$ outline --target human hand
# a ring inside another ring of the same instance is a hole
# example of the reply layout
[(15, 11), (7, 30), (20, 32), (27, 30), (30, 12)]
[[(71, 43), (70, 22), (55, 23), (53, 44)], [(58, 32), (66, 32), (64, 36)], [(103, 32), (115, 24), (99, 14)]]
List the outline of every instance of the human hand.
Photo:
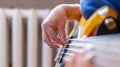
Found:
[(70, 58), (65, 59), (65, 67), (92, 67), (92, 62), (93, 56), (94, 56), (92, 52), (91, 51), (86, 53), (85, 52), (83, 53), (79, 52), (75, 52), (73, 57), (68, 57)]
[(65, 27), (66, 21), (67, 20), (65, 12), (63, 7), (61, 6), (56, 6), (58, 7), (54, 8), (45, 20), (42, 25), (43, 40), (52, 48), (55, 47), (59, 47), (59, 44), (63, 44), (62, 45), (66, 43), (65, 29), (64, 31)]
[(43, 39), (51, 48), (58, 47), (59, 47), (60, 43), (62, 45), (66, 44), (66, 41), (65, 28), (66, 21), (69, 19), (79, 20), (79, 19), (81, 15), (79, 9), (79, 5), (77, 4), (78, 5), (73, 4), (75, 5), (71, 4), (73, 5), (69, 4), (61, 4), (63, 5), (59, 5), (52, 10), (48, 16), (44, 21), (42, 24), (42, 33)]

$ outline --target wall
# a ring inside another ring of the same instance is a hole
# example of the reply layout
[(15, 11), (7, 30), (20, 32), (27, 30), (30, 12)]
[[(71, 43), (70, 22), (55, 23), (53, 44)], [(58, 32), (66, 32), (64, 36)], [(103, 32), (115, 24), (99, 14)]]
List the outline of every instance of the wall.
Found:
[(68, 4), (73, 3), (79, 3), (79, 0), (0, 0), (0, 7), (13, 7), (26, 8), (36, 8), (41, 9), (48, 8), (52, 8), (59, 4), (68, 3)]

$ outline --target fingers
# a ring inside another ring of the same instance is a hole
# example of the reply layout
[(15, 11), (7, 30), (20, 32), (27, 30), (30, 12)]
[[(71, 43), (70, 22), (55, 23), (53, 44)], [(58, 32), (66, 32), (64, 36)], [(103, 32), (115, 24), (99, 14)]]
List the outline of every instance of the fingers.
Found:
[(77, 67), (83, 67), (84, 55), (84, 53), (82, 52), (75, 52), (74, 55), (73, 59), (74, 65), (72, 66)]
[[(92, 67), (92, 63), (91, 59), (92, 61), (94, 54), (93, 56), (93, 52), (92, 54), (90, 50), (90, 54), (89, 52), (85, 53), (87, 52), (74, 52), (74, 56), (72, 57), (68, 57), (70, 58), (65, 59), (65, 64), (66, 62), (65, 66), (68, 67)], [(85, 54), (89, 54), (90, 55), (89, 58), (85, 56), (87, 55)]]
[(65, 67), (83, 67), (83, 64), (80, 63), (83, 62), (83, 53), (75, 52), (74, 51), (74, 56), (72, 57), (67, 57), (65, 60)]
[[(65, 26), (65, 23), (67, 22), (63, 22), (67, 20), (66, 16), (67, 18), (66, 12), (61, 5), (61, 7), (54, 8), (50, 13), (47, 18), (46, 18), (42, 24), (42, 29), (43, 31), (41, 32), (45, 32), (43, 34), (43, 38), (46, 43), (51, 47), (54, 47), (55, 44), (55, 46), (58, 45), (62, 45), (66, 42), (64, 42), (66, 38), (65, 39), (65, 35), (64, 30), (63, 33), (59, 31), (62, 31), (58, 29), (60, 29), (59, 26)], [(60, 36), (58, 36), (59, 33)], [(61, 29), (63, 30), (65, 29)]]
[(63, 45), (64, 44), (58, 36), (56, 32), (57, 32), (56, 28), (51, 24), (49, 23), (46, 23), (42, 24), (42, 32), (43, 40), (52, 48), (58, 47), (56, 48), (58, 48), (61, 43)]
[(49, 48), (59, 48), (59, 45), (57, 44), (52, 43), (49, 37), (48, 38), (48, 34), (47, 33), (45, 38), (47, 38), (43, 40), (51, 47)]
[(57, 43), (62, 44), (63, 44), (61, 40), (57, 37), (56, 30), (55, 28), (51, 26), (47, 26), (46, 31), (47, 32), (50, 39), (57, 42)]
[(74, 62), (75, 62), (74, 65), (76, 67), (92, 67), (92, 63), (93, 55), (94, 57), (93, 51), (88, 51), (83, 53), (77, 52), (75, 53)]
[(65, 44), (67, 43), (66, 39), (65, 30), (65, 26), (62, 26), (58, 28), (59, 35), (60, 37), (60, 39), (64, 45)]
[(85, 60), (90, 60), (91, 61), (94, 57), (94, 52), (92, 51), (90, 51), (86, 53), (85, 56)]
[(85, 64), (86, 62), (85, 67), (92, 67), (93, 60), (94, 56), (94, 53), (90, 51), (91, 52), (88, 52), (84, 60), (85, 60), (84, 62)]
[(45, 43), (46, 43), (52, 48), (59, 48), (59, 45), (57, 44), (52, 43), (52, 42), (47, 33), (45, 27), (46, 27), (43, 23), (42, 25), (42, 37)]
[(65, 67), (73, 67), (73, 57), (69, 57), (65, 59)]

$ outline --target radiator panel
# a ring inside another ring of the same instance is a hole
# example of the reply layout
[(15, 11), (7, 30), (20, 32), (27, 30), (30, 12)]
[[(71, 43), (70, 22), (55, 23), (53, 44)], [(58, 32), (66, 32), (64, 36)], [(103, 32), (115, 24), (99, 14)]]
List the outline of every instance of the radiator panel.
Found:
[(38, 67), (37, 61), (39, 60), (37, 60), (38, 56), (38, 51), (37, 53), (38, 49), (38, 18), (37, 14), (35, 10), (30, 10), (29, 14), (30, 13), (28, 16), (28, 21), (27, 26), (28, 24), (27, 28), (28, 26), (27, 30), (28, 28), (27, 35), (27, 43), (28, 41), (27, 46), (27, 50), (28, 48), (27, 53), (27, 63), (28, 61), (27, 65), (28, 63), (27, 67)]
[[(49, 60), (47, 59), (42, 60), (41, 58), (51, 58), (52, 56), (52, 51), (49, 52), (49, 51), (46, 52), (45, 50), (51, 49), (49, 47), (45, 48), (43, 48), (41, 47), (45, 45), (44, 44), (42, 45), (41, 31), (40, 26), (42, 25), (40, 25), (43, 19), (48, 15), (49, 11), (48, 9), (46, 10), (27, 9), (1, 9), (0, 7), (0, 67), (42, 67), (42, 65), (51, 65), (49, 67), (53, 66), (52, 65), (52, 59)], [(43, 55), (42, 56), (42, 51), (47, 54), (47, 56)], [(51, 63), (42, 62), (44, 61), (48, 61)], [(47, 67), (49, 66), (45, 66)]]
[(9, 39), (8, 32), (9, 34), (8, 29), (8, 24), (6, 18), (7, 20), (7, 16), (4, 10), (5, 9), (0, 9), (0, 67), (8, 67), (9, 65), (9, 61), (8, 57), (9, 55), (8, 50), (9, 52), (8, 48), (9, 46), (9, 42), (8, 39)]
[(23, 67), (23, 27), (22, 18), (22, 14), (20, 10), (19, 9), (15, 9), (13, 14), (12, 15), (12, 59), (13, 67)]

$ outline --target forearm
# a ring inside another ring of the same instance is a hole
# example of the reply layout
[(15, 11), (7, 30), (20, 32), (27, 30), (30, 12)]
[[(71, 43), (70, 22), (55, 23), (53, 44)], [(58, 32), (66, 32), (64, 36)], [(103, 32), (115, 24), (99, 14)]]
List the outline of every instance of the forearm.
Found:
[(80, 9), (80, 5), (78, 4), (64, 4), (62, 5), (66, 13), (67, 17), (67, 19), (71, 20), (75, 20), (79, 21), (82, 15), (81, 14)]
[(81, 17), (82, 16), (79, 8), (80, 8), (79, 4), (63, 4), (59, 5), (51, 11), (55, 13), (53, 14), (56, 14), (57, 16), (60, 15), (58, 16), (64, 15), (67, 19), (68, 20), (75, 20), (79, 21), (79, 20)]

